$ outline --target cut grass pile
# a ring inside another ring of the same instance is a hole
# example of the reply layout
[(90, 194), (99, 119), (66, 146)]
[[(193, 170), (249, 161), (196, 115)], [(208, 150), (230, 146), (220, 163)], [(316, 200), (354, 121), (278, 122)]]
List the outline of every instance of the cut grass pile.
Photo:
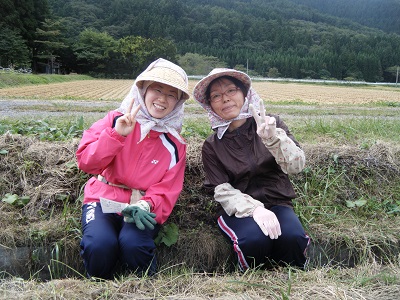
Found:
[[(360, 149), (353, 146), (303, 145), (308, 158), (308, 167), (301, 173), (291, 177), (300, 198), (295, 200), (296, 210), (304, 226), (314, 242), (309, 253), (311, 257), (310, 267), (326, 264), (356, 265), (370, 259), (388, 263), (398, 255), (400, 235), (400, 188), (400, 146), (378, 143), (368, 149)], [(46, 248), (54, 258), (54, 254), (73, 269), (82, 270), (79, 255), (81, 190), (89, 175), (76, 169), (75, 152), (79, 139), (57, 142), (40, 141), (34, 138), (17, 135), (5, 134), (0, 137), (1, 162), (0, 175), (0, 187), (2, 199), (9, 199), (13, 194), (16, 199), (10, 205), (10, 200), (1, 203), (0, 218), (4, 227), (0, 235), (0, 244), (9, 248), (25, 246), (33, 249)], [(234, 262), (229, 248), (217, 230), (214, 219), (218, 206), (202, 188), (203, 174), (200, 157), (201, 139), (194, 136), (188, 140), (188, 155), (184, 190), (168, 222), (178, 225), (179, 231), (179, 241), (170, 247), (161, 244), (159, 250), (159, 261), (162, 266), (182, 264), (197, 271), (213, 272), (232, 268)], [(33, 274), (37, 267), (33, 260), (29, 274)], [(71, 274), (67, 268), (64, 272)]]

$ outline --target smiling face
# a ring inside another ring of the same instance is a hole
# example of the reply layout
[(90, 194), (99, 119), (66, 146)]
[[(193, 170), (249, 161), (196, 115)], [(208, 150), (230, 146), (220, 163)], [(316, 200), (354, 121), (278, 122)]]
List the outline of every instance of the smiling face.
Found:
[(147, 88), (144, 101), (147, 109), (149, 113), (152, 117), (160, 119), (166, 116), (171, 112), (172, 112), (176, 105), (178, 101), (178, 89), (162, 83), (154, 82)]
[(230, 120), (238, 116), (244, 103), (244, 95), (241, 89), (236, 86), (233, 81), (226, 78), (221, 78), (213, 81), (210, 85), (209, 93), (210, 97), (209, 101), (212, 109), (217, 115), (226, 120)]

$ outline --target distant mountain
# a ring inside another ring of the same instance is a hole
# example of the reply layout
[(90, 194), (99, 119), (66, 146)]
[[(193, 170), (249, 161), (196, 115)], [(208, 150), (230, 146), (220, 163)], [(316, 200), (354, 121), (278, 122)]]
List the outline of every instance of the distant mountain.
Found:
[(320, 12), (330, 15), (351, 20), (365, 26), (380, 29), (388, 33), (395, 33), (400, 34), (400, 0), (354, 0), (350, 1), (346, 0), (332, 0), (328, 1), (316, 0), (293, 0), (291, 1), (297, 4), (301, 4), (314, 9)]
[(93, 28), (102, 32), (106, 32), (116, 39), (131, 35), (152, 38), (162, 37), (173, 41), (177, 48), (178, 54), (193, 53), (216, 57), (231, 67), (248, 64), (248, 67), (264, 77), (272, 67), (278, 69), (280, 76), (298, 78), (351, 78), (371, 81), (392, 80), (392, 75), (385, 73), (387, 69), (400, 63), (400, 37), (399, 32), (400, 0), (329, 0), (166, 0), (48, 0), (54, 16), (63, 17), (66, 33), (72, 40), (86, 28)]

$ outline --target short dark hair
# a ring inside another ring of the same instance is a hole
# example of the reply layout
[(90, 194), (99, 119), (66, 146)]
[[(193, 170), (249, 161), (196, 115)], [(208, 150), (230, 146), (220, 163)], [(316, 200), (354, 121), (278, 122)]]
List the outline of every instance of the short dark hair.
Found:
[(210, 100), (210, 88), (213, 83), (217, 81), (222, 79), (226, 79), (232, 81), (235, 85), (236, 87), (240, 88), (244, 96), (246, 96), (248, 91), (243, 83), (243, 82), (236, 78), (228, 75), (224, 75), (224, 76), (219, 77), (211, 81), (206, 90), (205, 94), (208, 104), (210, 103), (209, 98)]

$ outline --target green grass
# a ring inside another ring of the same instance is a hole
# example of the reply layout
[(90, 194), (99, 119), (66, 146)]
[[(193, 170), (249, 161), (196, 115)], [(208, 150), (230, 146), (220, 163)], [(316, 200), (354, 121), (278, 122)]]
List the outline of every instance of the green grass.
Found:
[(286, 118), (307, 117), (339, 116), (340, 117), (358, 116), (363, 117), (397, 117), (400, 113), (400, 101), (397, 105), (397, 107), (393, 104), (379, 102), (372, 104), (367, 104), (360, 107), (352, 105), (320, 105), (316, 104), (312, 105), (303, 103), (305, 102), (297, 103), (293, 103), (290, 101), (283, 101), (281, 102), (267, 103), (266, 108), (269, 113), (286, 116)]
[(299, 118), (292, 118), (288, 117), (284, 119), (285, 122), (300, 143), (318, 144), (322, 141), (329, 141), (334, 144), (346, 144), (359, 145), (363, 148), (367, 148), (379, 141), (398, 143), (400, 142), (400, 118), (358, 117), (337, 117), (333, 117)]
[[(400, 143), (400, 119), (394, 115), (399, 111), (393, 112), (389, 109), (373, 115), (373, 111), (358, 109), (356, 117), (352, 112), (355, 108), (342, 112), (321, 116), (328, 111), (321, 107), (318, 116), (317, 111), (303, 110), (296, 108), (302, 113), (293, 113), (289, 111), (294, 109), (289, 106), (283, 109), (289, 114), (280, 116), (300, 143), (305, 143), (316, 144), (322, 141), (329, 141), (335, 144), (349, 144), (358, 145), (362, 148), (368, 148), (373, 145), (378, 141)], [(56, 104), (58, 105), (30, 107), (30, 109), (34, 109), (52, 112), (63, 112), (70, 111), (75, 113), (70, 116), (62, 117), (47, 117), (42, 120), (28, 117), (22, 120), (17, 119), (12, 117), (0, 119), (0, 135), (8, 130), (14, 133), (19, 133), (27, 135), (36, 135), (35, 131), (51, 130), (52, 127), (65, 132), (65, 127), (70, 128), (78, 117), (73, 115), (83, 116), (88, 112), (106, 112), (115, 107), (83, 107), (73, 106), (66, 104)], [(185, 138), (195, 135), (203, 139), (212, 133), (207, 116), (201, 111), (199, 116), (197, 108), (193, 108), (193, 113), (190, 109), (186, 109), (186, 113), (191, 114), (195, 114), (197, 118), (185, 118), (182, 134)], [(85, 129), (96, 120), (92, 117), (85, 117), (83, 120), (83, 128), (79, 129)], [(44, 122), (43, 126), (38, 124)]]
[(30, 74), (8, 73), (0, 73), (0, 88), (14, 87), (28, 85), (35, 85), (62, 82), (81, 80), (85, 80), (92, 79), (92, 77), (84, 75), (68, 75), (46, 74)]
[[(20, 111), (25, 111), (29, 110), (30, 111), (34, 110), (35, 111), (58, 112), (63, 112), (80, 113), (83, 115), (86, 113), (95, 112), (104, 113), (104, 116), (108, 112), (115, 109), (117, 105), (104, 105), (100, 106), (90, 105), (84, 105), (82, 106), (69, 103), (66, 104), (61, 102), (56, 103), (49, 101), (47, 105), (43, 104), (39, 105), (21, 106), (14, 109)], [(68, 100), (76, 100), (69, 97)], [(63, 98), (58, 98), (61, 99)]]

